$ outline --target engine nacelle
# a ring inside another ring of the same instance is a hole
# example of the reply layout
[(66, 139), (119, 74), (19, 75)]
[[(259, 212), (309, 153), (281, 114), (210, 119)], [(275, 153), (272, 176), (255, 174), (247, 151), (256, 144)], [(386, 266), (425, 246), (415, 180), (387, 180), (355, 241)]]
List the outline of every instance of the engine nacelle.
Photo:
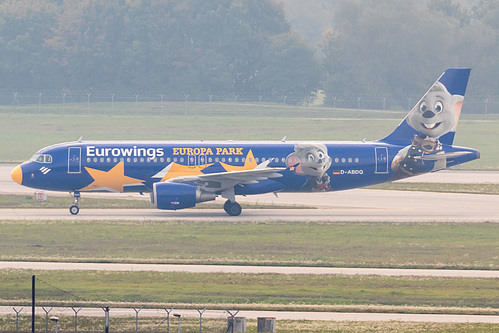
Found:
[(151, 194), (151, 201), (157, 209), (175, 210), (194, 207), (196, 203), (206, 201), (215, 200), (215, 194), (200, 191), (195, 185), (180, 183), (174, 183), (162, 182), (153, 184), (153, 191)]

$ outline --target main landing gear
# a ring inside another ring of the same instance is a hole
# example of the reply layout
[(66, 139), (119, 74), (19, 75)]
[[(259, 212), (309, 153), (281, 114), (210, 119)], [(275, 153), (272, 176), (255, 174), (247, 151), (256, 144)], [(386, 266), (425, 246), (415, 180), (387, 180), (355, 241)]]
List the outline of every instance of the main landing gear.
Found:
[(238, 216), (240, 215), (242, 211), (242, 207), (236, 202), (235, 201), (233, 202), (229, 200), (227, 200), (224, 205), (224, 210), (231, 216)]
[(80, 192), (76, 191), (74, 191), (72, 195), (74, 199), (73, 201), (73, 205), (69, 208), (70, 213), (73, 215), (77, 215), (79, 212), (79, 198), (81, 197)]

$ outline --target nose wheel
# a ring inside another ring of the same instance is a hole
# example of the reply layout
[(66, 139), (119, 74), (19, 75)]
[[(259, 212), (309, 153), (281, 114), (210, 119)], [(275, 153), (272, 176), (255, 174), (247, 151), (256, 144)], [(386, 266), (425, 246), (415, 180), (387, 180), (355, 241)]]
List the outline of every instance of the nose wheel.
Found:
[(81, 196), (79, 192), (78, 191), (74, 191), (72, 195), (74, 199), (73, 201), (73, 205), (71, 206), (70, 206), (69, 210), (72, 215), (77, 215), (79, 212), (79, 199)]
[(238, 216), (240, 215), (242, 211), (242, 207), (236, 201), (232, 202), (229, 200), (227, 200), (224, 205), (224, 210), (231, 216)]

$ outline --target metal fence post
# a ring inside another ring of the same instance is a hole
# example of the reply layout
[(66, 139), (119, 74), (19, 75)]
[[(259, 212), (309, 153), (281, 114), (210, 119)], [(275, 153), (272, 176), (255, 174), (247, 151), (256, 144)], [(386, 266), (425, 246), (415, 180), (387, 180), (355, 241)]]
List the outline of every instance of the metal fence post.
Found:
[(106, 308), (101, 308), (104, 310), (105, 314), (105, 333), (109, 333), (109, 313), (110, 307), (104, 307)]
[(46, 328), (45, 332), (48, 333), (48, 328), (49, 314), (52, 309), (52, 306), (48, 311), (44, 308), (46, 307), (42, 307), (42, 308), (46, 314)]
[(202, 310), (197, 309), (198, 312), (200, 316), (200, 328), (199, 332), (202, 333), (202, 316), (203, 314), (206, 310), (206, 308), (205, 308)]
[(231, 318), (230, 326), (228, 327), (227, 331), (228, 333), (230, 328), (230, 333), (233, 333), (234, 331), (234, 323), (235, 317), (239, 312), (239, 310), (237, 311), (233, 314), (227, 309), (224, 311), (228, 312)]
[(16, 313), (16, 333), (18, 333), (19, 329), (18, 331), (18, 321), (20, 312), (24, 309), (22, 307), (18, 312), (14, 307), (13, 309)]
[(142, 306), (137, 310), (134, 306), (133, 309), (136, 313), (136, 332), (138, 332), (138, 315), (141, 310), (142, 310), (143, 306)]
[(169, 333), (169, 327), (170, 329), (169, 321), (170, 313), (172, 312), (174, 308), (173, 307), (169, 310), (168, 311), (165, 307), (164, 309), (167, 313), (167, 333)]
[(81, 309), (81, 307), (77, 310), (76, 311), (75, 307), (71, 307), (75, 313), (75, 333), (77, 333), (77, 317), (78, 313)]

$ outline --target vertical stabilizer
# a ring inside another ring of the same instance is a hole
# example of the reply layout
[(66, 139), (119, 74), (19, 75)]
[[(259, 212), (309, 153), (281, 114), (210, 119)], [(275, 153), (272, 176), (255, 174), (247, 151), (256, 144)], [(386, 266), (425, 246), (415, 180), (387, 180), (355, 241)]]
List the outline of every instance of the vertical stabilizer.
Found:
[(422, 138), (434, 140), (446, 145), (452, 145), (454, 138), (471, 69), (467, 68), (451, 68), (444, 72), (392, 133), (380, 141), (404, 145), (410, 144), (416, 135)]

